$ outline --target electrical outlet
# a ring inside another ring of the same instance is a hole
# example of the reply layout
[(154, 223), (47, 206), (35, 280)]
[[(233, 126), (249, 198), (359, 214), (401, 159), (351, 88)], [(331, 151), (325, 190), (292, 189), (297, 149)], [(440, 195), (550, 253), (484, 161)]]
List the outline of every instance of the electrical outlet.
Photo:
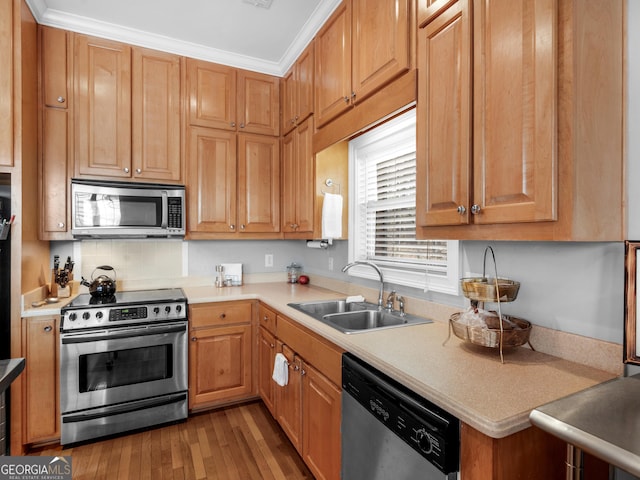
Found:
[(273, 267), (273, 254), (265, 254), (265, 267)]
[(334, 267), (334, 261), (333, 257), (328, 257), (328, 269), (329, 271), (333, 271)]

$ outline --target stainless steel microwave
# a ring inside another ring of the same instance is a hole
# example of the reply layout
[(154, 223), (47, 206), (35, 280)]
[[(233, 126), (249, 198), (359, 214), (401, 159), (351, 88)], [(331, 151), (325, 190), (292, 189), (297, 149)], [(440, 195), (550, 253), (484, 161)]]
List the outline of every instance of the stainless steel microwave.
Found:
[(152, 184), (125, 182), (72, 179), (71, 184), (72, 201), (71, 205), (72, 221), (71, 233), (76, 238), (112, 238), (183, 237), (185, 233), (185, 187), (178, 185)]

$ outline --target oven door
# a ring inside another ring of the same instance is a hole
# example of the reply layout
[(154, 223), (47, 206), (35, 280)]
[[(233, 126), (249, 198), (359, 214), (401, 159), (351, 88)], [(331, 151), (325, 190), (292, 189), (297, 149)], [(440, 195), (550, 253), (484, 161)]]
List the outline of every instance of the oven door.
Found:
[(118, 328), (108, 330), (61, 333), (60, 365), (61, 369), (61, 413), (66, 413), (184, 391), (188, 389), (187, 346), (187, 321), (168, 324)]

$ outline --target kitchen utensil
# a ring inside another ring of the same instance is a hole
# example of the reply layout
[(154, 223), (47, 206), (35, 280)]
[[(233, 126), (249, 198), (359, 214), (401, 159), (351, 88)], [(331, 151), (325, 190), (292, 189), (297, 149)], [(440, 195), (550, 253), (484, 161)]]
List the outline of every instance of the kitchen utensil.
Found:
[[(110, 297), (116, 293), (115, 269), (113, 267), (106, 265), (96, 267), (91, 277), (91, 282), (89, 282), (83, 277), (81, 277), (81, 284), (88, 287), (90, 295), (97, 297)], [(97, 270), (114, 271), (114, 279), (103, 273), (94, 279), (94, 275)]]

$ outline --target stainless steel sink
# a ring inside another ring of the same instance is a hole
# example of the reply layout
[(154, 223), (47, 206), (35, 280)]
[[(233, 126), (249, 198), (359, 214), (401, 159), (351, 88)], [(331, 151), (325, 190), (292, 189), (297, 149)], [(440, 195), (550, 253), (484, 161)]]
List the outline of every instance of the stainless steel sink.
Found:
[(396, 311), (379, 310), (376, 304), (365, 302), (354, 302), (348, 303), (344, 300), (331, 300), (314, 302), (292, 303), (288, 305), (347, 334), (427, 323), (432, 323), (429, 319), (409, 314), (402, 314)]

